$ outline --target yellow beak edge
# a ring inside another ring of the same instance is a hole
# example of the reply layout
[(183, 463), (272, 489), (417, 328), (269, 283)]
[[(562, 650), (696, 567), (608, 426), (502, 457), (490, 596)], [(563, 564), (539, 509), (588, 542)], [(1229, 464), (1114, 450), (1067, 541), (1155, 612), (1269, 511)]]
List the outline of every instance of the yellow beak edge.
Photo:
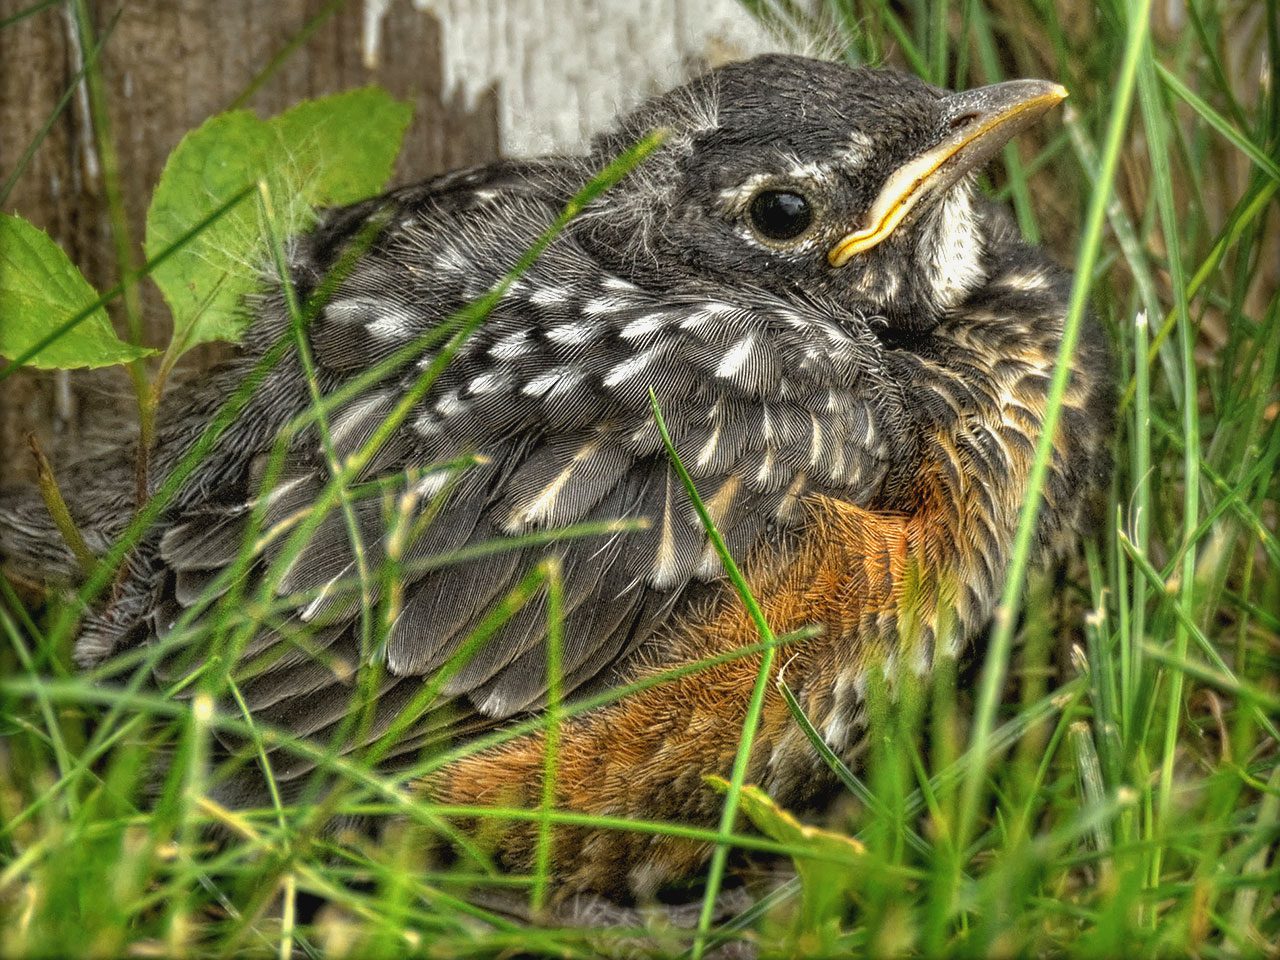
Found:
[(856, 255), (868, 251), (889, 237), (923, 196), (953, 183), (966, 173), (986, 162), (1019, 132), (1032, 124), (1068, 96), (1068, 91), (1059, 84), (1036, 80), (1021, 80), (997, 84), (949, 96), (948, 111), (952, 116), (951, 131), (940, 143), (907, 162), (888, 177), (865, 218), (866, 226), (844, 237), (827, 252), (830, 266), (840, 268)]

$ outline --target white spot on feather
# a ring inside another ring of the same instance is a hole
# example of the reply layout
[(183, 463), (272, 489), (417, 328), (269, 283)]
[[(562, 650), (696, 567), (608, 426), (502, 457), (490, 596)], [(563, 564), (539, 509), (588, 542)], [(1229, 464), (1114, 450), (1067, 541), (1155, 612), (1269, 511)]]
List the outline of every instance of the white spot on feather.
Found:
[(708, 580), (724, 574), (723, 563), (718, 552), (713, 545), (708, 544), (700, 556), (696, 573), (700, 579)]
[(552, 481), (548, 484), (531, 500), (514, 512), (506, 525), (508, 532), (517, 533), (529, 525), (549, 520), (553, 514), (558, 497), (579, 466), (585, 461), (595, 456), (599, 449), (599, 442), (590, 442), (581, 447)]
[(421, 436), (425, 438), (429, 438), (440, 434), (443, 430), (443, 423), (438, 417), (431, 413), (425, 413), (416, 419), (413, 425), (416, 432)]
[(788, 170), (788, 176), (796, 180), (803, 180), (820, 182), (830, 178), (830, 170), (816, 163), (810, 162), (792, 163), (792, 165)]
[(756, 479), (758, 485), (762, 486), (766, 484), (772, 472), (775, 462), (775, 451), (771, 448), (766, 448), (764, 457), (757, 472)]
[(354, 560), (341, 570), (326, 582), (315, 597), (302, 610), (299, 615), (304, 622), (309, 622), (322, 610), (328, 599), (332, 594), (336, 585), (354, 570), (355, 566)]
[(565, 345), (576, 345), (588, 342), (594, 338), (597, 329), (595, 325), (576, 321), (558, 325), (547, 330), (547, 338), (553, 342)]
[(565, 302), (569, 297), (569, 290), (562, 286), (547, 286), (536, 289), (529, 296), (530, 302), (538, 306), (551, 306)]
[(823, 449), (823, 434), (821, 426), (816, 416), (810, 414), (812, 428), (810, 458), (810, 466), (816, 467), (822, 459)]
[(280, 483), (273, 487), (267, 494), (266, 500), (268, 504), (273, 504), (300, 483), (311, 477), (304, 475)]
[(726, 315), (734, 312), (735, 308), (728, 304), (716, 301), (710, 301), (703, 304), (679, 323), (679, 328), (690, 331), (695, 331), (703, 327), (715, 324)]
[(508, 378), (503, 372), (491, 371), (477, 376), (470, 381), (467, 388), (470, 393), (480, 395), (495, 393), (503, 389), (509, 382)]
[(704, 468), (709, 464), (717, 449), (722, 430), (722, 422), (718, 420), (707, 441), (694, 461), (697, 468)]
[(660, 353), (660, 348), (652, 347), (621, 362), (610, 369), (603, 382), (606, 387), (615, 387), (642, 372), (654, 362)]
[(450, 470), (439, 469), (431, 471), (419, 480), (413, 489), (415, 494), (424, 499), (431, 499), (445, 487), (452, 474)]
[(844, 746), (847, 731), (847, 721), (838, 711), (825, 726), (822, 732), (823, 740), (831, 747), (836, 748)]
[(377, 338), (383, 340), (397, 340), (409, 337), (412, 333), (411, 319), (406, 313), (399, 312), (384, 314), (366, 325), (366, 329)]
[(592, 299), (583, 304), (582, 311), (585, 315), (594, 316), (603, 315), (618, 312), (626, 307), (625, 301), (616, 297), (605, 296)]
[(756, 340), (755, 335), (750, 335), (739, 341), (726, 351), (715, 369), (715, 376), (722, 378), (732, 378), (740, 372), (750, 356), (755, 346)]
[(333, 420), (330, 425), (330, 437), (336, 447), (342, 447), (351, 434), (361, 427), (369, 425), (370, 415), (380, 411), (385, 403), (386, 397), (381, 393), (376, 393), (355, 401), (343, 409)]
[(585, 374), (573, 367), (567, 366), (559, 366), (547, 372), (534, 377), (524, 386), (522, 393), (531, 397), (541, 397), (553, 391), (563, 392), (570, 389), (584, 378)]
[(529, 339), (529, 329), (520, 329), (500, 339), (490, 348), (489, 353), (494, 359), (507, 360), (517, 359), (526, 355), (533, 349)]
[(867, 135), (859, 131), (855, 131), (850, 134), (847, 146), (842, 156), (845, 165), (854, 169), (861, 168), (871, 157), (873, 150), (873, 140)]
[(651, 313), (630, 322), (623, 327), (619, 334), (620, 338), (626, 340), (640, 338), (660, 330), (665, 325), (666, 317), (661, 313)]
[(673, 524), (674, 519), (670, 495), (670, 479), (668, 479), (668, 494), (664, 508), (657, 553), (655, 559), (653, 572), (650, 577), (650, 584), (657, 589), (665, 589), (674, 585), (678, 579), (677, 560), (674, 537)]
[(446, 272), (461, 272), (467, 269), (467, 262), (455, 247), (443, 247), (433, 263), (437, 269)]
[(1028, 270), (1023, 272), (1011, 273), (1002, 278), (1001, 285), (1008, 289), (1019, 292), (1035, 292), (1044, 289), (1047, 285), (1045, 277), (1036, 270)]
[(459, 393), (456, 389), (448, 392), (439, 398), (435, 405), (435, 410), (443, 417), (447, 418), (459, 415), (469, 409), (469, 405), (460, 399)]

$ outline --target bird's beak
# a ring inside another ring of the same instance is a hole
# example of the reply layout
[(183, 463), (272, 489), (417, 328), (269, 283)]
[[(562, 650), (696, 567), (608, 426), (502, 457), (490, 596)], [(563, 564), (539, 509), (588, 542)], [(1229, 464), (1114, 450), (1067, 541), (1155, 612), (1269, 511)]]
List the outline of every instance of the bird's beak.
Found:
[(843, 237), (827, 254), (832, 267), (841, 267), (856, 255), (877, 246), (893, 232), (922, 198), (949, 186), (990, 159), (1014, 137), (1067, 97), (1068, 91), (1059, 84), (1038, 80), (1013, 80), (950, 95), (944, 101), (947, 131), (940, 142), (891, 173), (871, 206), (862, 228)]

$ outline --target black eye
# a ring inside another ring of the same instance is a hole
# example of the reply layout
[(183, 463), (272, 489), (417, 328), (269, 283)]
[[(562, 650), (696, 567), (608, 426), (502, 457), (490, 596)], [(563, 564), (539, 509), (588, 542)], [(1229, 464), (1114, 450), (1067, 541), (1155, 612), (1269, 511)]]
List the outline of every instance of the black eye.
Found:
[(813, 217), (812, 209), (804, 196), (791, 191), (767, 190), (756, 195), (751, 201), (749, 211), (753, 226), (764, 237), (775, 240), (789, 240), (802, 234), (811, 224)]

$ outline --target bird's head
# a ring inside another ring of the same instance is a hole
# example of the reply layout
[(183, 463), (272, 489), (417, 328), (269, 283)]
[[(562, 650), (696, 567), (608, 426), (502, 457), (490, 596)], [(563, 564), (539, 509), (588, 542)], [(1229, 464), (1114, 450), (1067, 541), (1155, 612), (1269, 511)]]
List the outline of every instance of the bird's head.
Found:
[(858, 69), (796, 56), (771, 55), (722, 67), (642, 105), (596, 143), (592, 160), (602, 162), (657, 127), (668, 131), (662, 148), (604, 200), (589, 221), (590, 235), (635, 271), (669, 279), (672, 258), (686, 266), (680, 273), (740, 284), (746, 281), (786, 296), (823, 297), (883, 319), (895, 331), (925, 331), (983, 281), (983, 231), (973, 194), (973, 174), (1018, 133), (1067, 96), (1061, 85), (1037, 80), (1017, 80), (953, 94), (891, 70)]

